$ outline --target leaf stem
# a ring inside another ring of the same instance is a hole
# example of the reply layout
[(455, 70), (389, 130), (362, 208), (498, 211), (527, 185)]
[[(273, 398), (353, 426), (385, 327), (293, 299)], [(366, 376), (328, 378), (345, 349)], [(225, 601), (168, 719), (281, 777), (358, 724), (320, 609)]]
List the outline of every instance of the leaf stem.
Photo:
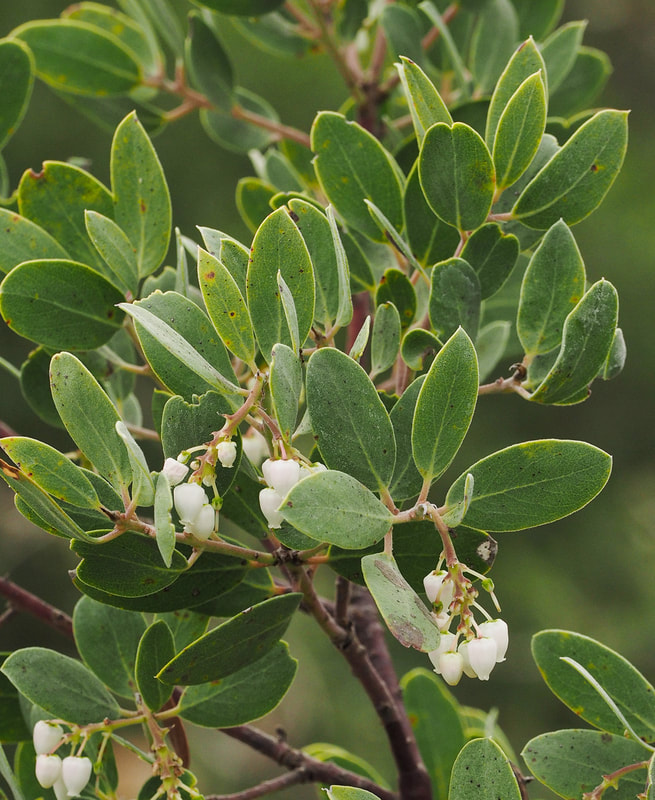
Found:
[(636, 770), (648, 768), (650, 760), (646, 760), (624, 766), (614, 771), (603, 776), (603, 781), (590, 792), (585, 792), (582, 796), (583, 800), (600, 800), (606, 790), (611, 787), (615, 789), (618, 788), (618, 781), (626, 775)]
[(21, 371), (7, 360), (0, 356), (0, 367), (13, 376), (14, 378), (19, 379), (21, 374)]

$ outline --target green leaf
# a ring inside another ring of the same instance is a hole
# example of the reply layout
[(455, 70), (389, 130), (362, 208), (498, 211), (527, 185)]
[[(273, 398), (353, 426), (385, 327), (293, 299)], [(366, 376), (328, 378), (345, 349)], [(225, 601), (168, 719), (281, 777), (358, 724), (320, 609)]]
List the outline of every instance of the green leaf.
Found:
[(366, 790), (359, 788), (340, 785), (333, 785), (326, 789), (326, 794), (329, 800), (379, 800), (378, 796)]
[(283, 4), (284, 0), (193, 0), (196, 4), (221, 13), (239, 15), (249, 17), (263, 15), (272, 12)]
[(378, 375), (392, 366), (396, 359), (400, 347), (401, 321), (397, 308), (393, 303), (389, 302), (378, 305), (375, 315), (371, 340), (371, 377)]
[(214, 389), (232, 397), (239, 390), (229, 358), (222, 343), (207, 317), (193, 302), (174, 292), (161, 293), (157, 291), (148, 297), (133, 304), (124, 303), (120, 306), (136, 320), (136, 331), (146, 358), (161, 382), (173, 392), (188, 397)]
[(146, 629), (146, 624), (142, 615), (110, 607), (83, 596), (76, 604), (73, 617), (73, 627), (76, 647), (86, 666), (113, 692), (122, 697), (133, 699), (137, 686), (135, 682), (135, 665), (137, 650), (141, 637)]
[(115, 488), (125, 488), (131, 483), (132, 473), (127, 450), (114, 428), (119, 417), (111, 401), (90, 372), (76, 357), (68, 353), (59, 353), (52, 357), (50, 375), (53, 400), (66, 429), (84, 455)]
[(422, 652), (429, 652), (439, 647), (440, 633), (434, 618), (401, 573), (393, 556), (386, 553), (367, 555), (362, 560), (362, 569), (366, 584), (387, 626), (394, 637), (405, 647), (411, 647)]
[(474, 475), (475, 489), (466, 518), (467, 525), (492, 532), (514, 531), (542, 525), (564, 517), (580, 509), (598, 494), (605, 484), (611, 471), (611, 456), (587, 443), (567, 440), (546, 439), (513, 445), (490, 455), (467, 469), (449, 489), (445, 504), (450, 508), (463, 500), (466, 477), (469, 472)]
[(122, 293), (95, 271), (82, 264), (71, 261), (51, 259), (40, 261), (26, 261), (6, 275), (0, 287), (0, 312), (11, 329), (22, 336), (54, 349), (92, 349), (106, 343), (121, 326), (124, 315), (114, 307), (122, 298)]
[[(310, 202), (294, 198), (288, 204), (292, 218), (299, 230), (308, 249), (314, 270), (316, 295), (314, 315), (315, 319), (327, 329), (338, 316), (340, 300), (340, 267), (337, 262), (336, 245), (328, 218)], [(345, 284), (347, 287), (347, 275)]]
[(404, 331), (414, 320), (418, 306), (417, 293), (411, 281), (403, 271), (391, 267), (385, 271), (376, 289), (375, 302), (376, 306), (391, 302), (398, 310), (401, 326)]
[(385, 35), (388, 47), (393, 57), (407, 56), (407, 62), (411, 58), (414, 62), (422, 63), (425, 59), (422, 41), (424, 30), (421, 18), (417, 11), (402, 3), (385, 6), (382, 10), (379, 20)]
[(516, 182), (526, 170), (535, 156), (545, 129), (546, 119), (546, 90), (543, 78), (541, 73), (535, 73), (521, 84), (509, 100), (499, 120), (493, 147), (493, 159), (496, 171), (497, 193)]
[(533, 402), (565, 404), (587, 398), (586, 388), (602, 369), (611, 351), (618, 315), (618, 296), (615, 288), (608, 281), (602, 280), (593, 285), (566, 318), (563, 330), (561, 349), (552, 368), (530, 398)]
[(19, 468), (44, 490), (58, 499), (67, 501), (73, 505), (86, 508), (100, 509), (100, 502), (93, 486), (83, 472), (71, 460), (51, 446), (31, 438), (14, 436), (0, 439), (0, 445)]
[(563, 12), (565, 0), (513, 0), (518, 12), (521, 28), (521, 35), (525, 37), (531, 34), (539, 41), (543, 40), (547, 35), (557, 24)]
[(0, 459), (0, 475), (17, 495), (16, 504), (18, 509), (22, 514), (21, 502), (25, 504), (25, 516), (47, 532), (69, 538), (87, 538), (85, 533), (75, 521), (39, 486), (27, 475)]
[(124, 293), (130, 292), (133, 297), (137, 295), (139, 280), (138, 269), (135, 250), (123, 231), (112, 219), (92, 210), (85, 211), (86, 229), (90, 239), (106, 265), (102, 272), (107, 278), (112, 283)]
[(292, 349), (283, 344), (279, 343), (272, 348), (272, 357), (269, 376), (269, 384), (274, 413), (284, 440), (290, 444), (292, 434), (295, 429), (303, 384), (302, 367), (300, 360)]
[(426, 376), (420, 376), (409, 385), (390, 411), (390, 416), (397, 445), (397, 452), (393, 476), (389, 488), (390, 493), (396, 502), (414, 497), (420, 493), (423, 480), (415, 465), (411, 444), (411, 434), (417, 399)]
[(520, 247), (518, 239), (514, 235), (504, 233), (497, 223), (487, 223), (476, 230), (467, 240), (461, 252), (461, 258), (467, 262), (473, 268), (477, 275), (480, 283), (481, 296), (483, 300), (492, 296), (500, 290), (512, 271), (519, 255)]
[(603, 89), (613, 71), (611, 63), (607, 54), (597, 49), (583, 46), (578, 48), (573, 66), (568, 74), (556, 91), (550, 95), (549, 113), (553, 116), (569, 119), (593, 106), (596, 99)]
[[(336, 222), (333, 208), (329, 205), (326, 212), (332, 235), (334, 249), (335, 253), (338, 279), (338, 304), (335, 325), (344, 326), (351, 322), (353, 314), (353, 306), (350, 287), (351, 281), (351, 273), (349, 259), (353, 256), (347, 256), (346, 249), (342, 241)], [(353, 238), (348, 240), (354, 242)], [(365, 270), (367, 265), (364, 265)]]
[(0, 95), (3, 99), (0, 115), (0, 150), (4, 147), (20, 125), (29, 104), (34, 80), (34, 61), (30, 50), (18, 39), (2, 39), (0, 43)]
[(251, 607), (213, 629), (181, 651), (156, 675), (165, 684), (203, 684), (224, 678), (252, 664), (268, 654), (274, 647), (284, 633), (301, 599), (301, 594), (294, 593), (277, 596)]
[(187, 610), (187, 609), (173, 612), (167, 612), (156, 615), (156, 619), (161, 619), (165, 621), (173, 636), (176, 650), (180, 650), (193, 641), (203, 635), (206, 631), (210, 620), (206, 615)]
[(448, 25), (433, 2), (427, 0), (419, 3), (419, 7), (439, 33), (445, 57), (444, 58), (448, 70), (452, 69), (456, 83), (461, 93), (463, 99), (468, 99), (470, 93), (469, 76), (457, 43), (452, 35)]
[(96, 676), (80, 662), (62, 654), (40, 647), (28, 647), (10, 654), (0, 670), (27, 699), (49, 713), (52, 718), (59, 718), (67, 722), (82, 725), (101, 721), (106, 718), (113, 719), (120, 715), (120, 709), (116, 701)]
[[(92, 210), (113, 218), (113, 207), (112, 196), (106, 187), (87, 172), (70, 164), (53, 161), (45, 161), (41, 172), (27, 171), (23, 174), (18, 189), (18, 202), (20, 214), (40, 226), (57, 241), (59, 247), (65, 249), (67, 258), (86, 264), (102, 272), (104, 268), (104, 262), (89, 239), (85, 225), (85, 211)], [(52, 252), (49, 247), (45, 257), (60, 257), (59, 253)], [(25, 260), (33, 260), (39, 253), (34, 253)]]
[(171, 203), (168, 188), (160, 162), (149, 138), (133, 111), (120, 124), (114, 134), (111, 151), (111, 181), (114, 198), (114, 213), (116, 222), (124, 231), (134, 247), (140, 276), (149, 275), (160, 266), (168, 250), (171, 230)]
[(250, 177), (240, 178), (237, 184), (236, 195), (236, 205), (242, 219), (251, 232), (255, 232), (271, 212), (273, 197), (277, 196), (275, 188), (268, 183), (258, 178)]
[(523, 278), (517, 321), (517, 332), (525, 353), (530, 356), (551, 351), (561, 343), (565, 320), (579, 302), (585, 291), (585, 267), (575, 239), (566, 224), (561, 219), (548, 230), (531, 259)]
[(392, 157), (374, 136), (356, 123), (348, 121), (340, 114), (333, 112), (320, 112), (314, 121), (311, 132), (312, 149), (316, 154), (314, 165), (322, 189), (329, 201), (348, 224), (374, 241), (381, 242), (384, 238), (376, 224), (371, 219), (363, 200), (368, 199), (379, 207), (397, 229), (402, 227), (402, 187), (398, 174), (398, 170)]
[(144, 632), (138, 645), (135, 670), (137, 686), (143, 700), (150, 710), (159, 711), (172, 695), (173, 687), (167, 686), (155, 678), (156, 674), (175, 656), (175, 644), (171, 630), (162, 618), (152, 623)]
[(198, 248), (198, 280), (209, 316), (224, 345), (238, 357), (254, 369), (255, 344), (252, 324), (248, 310), (238, 285), (226, 267), (216, 258), (201, 248)]
[[(522, 756), (535, 777), (562, 797), (581, 797), (584, 793), (591, 792), (602, 783), (605, 775), (609, 775), (627, 765), (644, 761), (645, 751), (641, 745), (620, 735), (614, 736), (600, 731), (584, 730), (561, 730), (540, 735), (530, 740), (523, 749)], [(615, 800), (632, 800), (643, 790), (646, 777), (646, 768), (621, 775), (620, 782), (615, 786), (612, 795)]]
[(287, 209), (283, 207), (270, 214), (259, 227), (252, 243), (251, 258), (247, 274), (247, 301), (261, 353), (266, 361), (270, 362), (272, 348), (278, 341), (291, 346), (292, 342), (278, 286), (277, 275), (279, 270), (290, 291), (296, 308), (300, 343), (304, 343), (312, 326), (314, 315), (314, 275), (310, 255), (302, 236)]
[(477, 335), (480, 313), (481, 291), (479, 278), (473, 268), (462, 258), (455, 257), (435, 265), (432, 271), (429, 305), (429, 315), (432, 327), (440, 338), (450, 337), (461, 326), (474, 340)]
[[(228, 150), (240, 153), (246, 153), (253, 149), (261, 150), (267, 147), (275, 137), (272, 133), (263, 128), (255, 126), (250, 123), (235, 116), (232, 110), (216, 109), (208, 110), (202, 109), (200, 113), (200, 121), (208, 136), (220, 145)], [(278, 116), (274, 108), (263, 98), (241, 87), (235, 87), (234, 92), (235, 104), (246, 111), (260, 115), (273, 122), (279, 122)]]
[(133, 502), (140, 506), (146, 507), (151, 506), (154, 500), (155, 490), (154, 482), (143, 452), (123, 421), (118, 421), (115, 425), (116, 432), (124, 443), (128, 453), (133, 477), (133, 481), (131, 495)]
[(572, 632), (560, 630), (546, 630), (534, 635), (532, 642), (532, 655), (543, 677), (552, 692), (581, 718), (600, 729), (623, 736), (624, 726), (589, 682), (568, 664), (562, 661), (562, 656), (572, 658), (588, 670), (614, 701), (638, 735), (651, 742), (655, 739), (655, 689), (632, 664), (616, 652), (588, 637)]
[(393, 521), (391, 513), (368, 489), (348, 474), (334, 470), (311, 474), (293, 487), (280, 508), (285, 519), (298, 530), (315, 540), (332, 544), (348, 549), (360, 549), (378, 542), (388, 531)]
[(490, 211), (495, 189), (495, 179), (492, 158), (483, 140), (475, 130), (464, 123), (457, 122), (450, 126), (444, 123), (437, 123), (427, 131), (421, 147), (419, 158), (419, 173), (421, 185), (428, 203), (436, 215), (445, 222), (461, 231), (473, 230), (483, 224)]
[(127, 533), (102, 545), (79, 543), (72, 549), (83, 559), (77, 567), (77, 576), (83, 583), (102, 591), (129, 598), (141, 597), (153, 594), (175, 582), (187, 568), (186, 559), (178, 552), (174, 551), (170, 568), (163, 565), (156, 543), (148, 538), (135, 534)]
[(228, 56), (211, 26), (207, 24), (199, 12), (191, 12), (188, 17), (188, 35), (185, 42), (185, 62), (193, 84), (213, 105), (219, 108), (230, 109), (232, 104), (232, 93), (234, 85), (233, 69)]
[(22, 262), (31, 260), (54, 259), (68, 259), (69, 255), (57, 241), (41, 227), (30, 220), (8, 209), (0, 208), (0, 272), (8, 272)]
[(283, 278), (280, 270), (277, 271), (276, 279), (278, 290), (278, 295), (280, 299), (290, 337), (292, 349), (295, 354), (300, 354), (301, 344), (298, 323), (297, 313), (293, 295)]
[(317, 445), (325, 463), (331, 469), (347, 472), (370, 489), (377, 490), (388, 485), (394, 470), (396, 447), (391, 421), (375, 387), (365, 372), (355, 361), (334, 348), (321, 348), (312, 355), (308, 363), (306, 381), (307, 404)]
[(489, 148), (493, 150), (498, 127), (501, 117), (512, 97), (527, 78), (541, 71), (541, 75), (546, 75), (546, 69), (544, 61), (532, 37), (518, 46), (497, 82), (491, 98), (487, 118), (484, 138)]
[(197, 725), (213, 728), (223, 728), (246, 724), (268, 714), (280, 703), (294, 679), (298, 662), (289, 655), (287, 643), (277, 642), (268, 654), (253, 663), (214, 683), (187, 687), (180, 700), (180, 716)]
[(457, 755), (466, 742), (464, 731), (456, 702), (441, 680), (432, 673), (418, 667), (402, 677), (401, 684), (404, 703), (421, 753), (432, 782), (433, 796), (439, 800), (447, 800), (451, 771)]
[(478, 91), (482, 94), (488, 94), (492, 92), (519, 40), (519, 23), (516, 11), (510, 0), (491, 0), (485, 2), (476, 22), (471, 39), (471, 67)]
[(297, 33), (298, 27), (292, 19), (281, 9), (279, 13), (275, 11), (264, 16), (255, 18), (241, 17), (232, 18), (231, 23), (234, 28), (259, 49), (278, 57), (291, 58), (299, 58), (305, 55), (312, 46), (311, 41)]
[(511, 765), (507, 757), (496, 743), (491, 739), (474, 739), (464, 746), (454, 764), (451, 777), (449, 800), (496, 800), (501, 797), (505, 800), (520, 800), (521, 793)]
[[(372, 781), (382, 787), (389, 788), (388, 784), (379, 772), (369, 763), (362, 758), (337, 745), (321, 742), (318, 742), (303, 746), (303, 753), (324, 763), (330, 763), (346, 769)], [(328, 786), (322, 786), (324, 790)]]
[(15, 29), (11, 34), (26, 43), (34, 55), (37, 76), (54, 88), (65, 92), (100, 97), (127, 94), (141, 84), (142, 76), (140, 68), (134, 56), (117, 38), (90, 24), (74, 20), (59, 19), (30, 22)]
[(412, 118), (414, 128), (419, 145), (422, 141), (426, 131), (435, 123), (440, 122), (452, 125), (452, 118), (437, 89), (418, 64), (401, 55), (400, 64), (396, 64), (403, 89)]
[(593, 117), (583, 124), (527, 186), (521, 194), (512, 210), (512, 216), (531, 228), (544, 229), (549, 227), (561, 218), (569, 225), (573, 225), (586, 217), (600, 204), (612, 185), (622, 166), (627, 145), (627, 111), (605, 110), (596, 113)]
[(497, 320), (480, 329), (476, 342), (476, 349), (479, 365), (479, 378), (482, 383), (490, 375), (505, 353), (510, 337), (512, 326), (509, 321)]
[(467, 432), (472, 419), (477, 399), (478, 385), (478, 369), (476, 352), (472, 342), (464, 330), (460, 328), (448, 341), (436, 356), (418, 395), (412, 429), (412, 452), (418, 470), (426, 483), (431, 483), (443, 474), (457, 453)]
[(576, 21), (565, 24), (552, 33), (541, 45), (541, 52), (546, 64), (547, 71), (549, 92), (554, 93), (568, 75), (572, 68), (587, 25), (587, 21)]
[(157, 544), (163, 561), (166, 567), (171, 567), (172, 558), (176, 543), (175, 532), (175, 527), (172, 521), (171, 511), (173, 507), (173, 499), (170, 484), (166, 476), (160, 473), (156, 478), (154, 504), (154, 522)]
[(429, 266), (439, 261), (445, 260), (452, 255), (459, 243), (460, 238), (459, 233), (456, 229), (442, 221), (434, 213), (428, 204), (420, 184), (418, 164), (417, 160), (408, 177), (403, 200), (404, 204), (405, 229), (407, 238), (418, 261), (425, 266)]

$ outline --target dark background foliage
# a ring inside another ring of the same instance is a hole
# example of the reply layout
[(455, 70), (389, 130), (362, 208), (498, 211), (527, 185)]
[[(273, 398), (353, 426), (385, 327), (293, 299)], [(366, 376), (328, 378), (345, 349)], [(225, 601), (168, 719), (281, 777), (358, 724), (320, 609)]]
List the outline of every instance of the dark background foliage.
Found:
[[(498, 709), (500, 721), (518, 752), (528, 737), (559, 727), (577, 727), (577, 720), (548, 693), (529, 654), (530, 635), (545, 627), (568, 628), (590, 635), (617, 649), (655, 681), (655, 652), (652, 621), (655, 617), (655, 467), (652, 456), (655, 439), (654, 413), (653, 256), (655, 249), (655, 106), (655, 7), (650, 0), (568, 0), (564, 20), (590, 18), (584, 43), (608, 51), (615, 70), (602, 100), (605, 106), (630, 109), (630, 143), (624, 170), (601, 208), (574, 230), (592, 281), (604, 276), (617, 286), (621, 300), (620, 320), (629, 349), (625, 372), (612, 383), (596, 382), (589, 402), (566, 408), (532, 406), (513, 396), (482, 397), (470, 434), (450, 474), (499, 447), (530, 438), (576, 438), (594, 443), (614, 455), (614, 473), (607, 488), (593, 504), (573, 517), (523, 534), (501, 534), (499, 555), (493, 575), (511, 638), (509, 657), (486, 684), (464, 680), (454, 691), (462, 703)], [(389, 758), (374, 716), (343, 665), (305, 619), (296, 621), (291, 632), (292, 651), (302, 664), (294, 688), (266, 728), (285, 727), (294, 746), (317, 740), (341, 744), (368, 758), (390, 778)], [(222, 150), (207, 139), (195, 118), (185, 118), (167, 129), (155, 140), (172, 192), (175, 224), (192, 237), (195, 225), (208, 225), (249, 239), (233, 203), (237, 178), (253, 172), (247, 159)], [(39, 169), (42, 160), (84, 157), (97, 178), (108, 180), (110, 132), (99, 130), (39, 83), (22, 127), (5, 151), (12, 187), (26, 168)], [(325, 58), (313, 55), (302, 64), (261, 55), (227, 29), (225, 42), (236, 65), (239, 83), (269, 98), (284, 121), (307, 130), (317, 109), (339, 107), (344, 95), (337, 75)], [(76, 598), (66, 572), (75, 562), (63, 543), (33, 529), (15, 512), (8, 491), (0, 486), (0, 571), (70, 611)], [(196, 738), (196, 766), (215, 776), (219, 763), (221, 792), (250, 783), (260, 761), (239, 747), (203, 732)], [(17, 431), (65, 446), (62, 433), (36, 425), (10, 377), (2, 374), (1, 418)], [(27, 19), (55, 17), (68, 5), (60, 0), (27, 0), (23, 3), (1, 3), (0, 36)], [(22, 618), (13, 620), (0, 630), (0, 651), (37, 643), (65, 649), (67, 642)], [(18, 364), (29, 347), (1, 329), (2, 354)], [(426, 658), (392, 643), (400, 672), (427, 664)], [(306, 787), (277, 797), (308, 797), (313, 790)], [(216, 777), (207, 781), (207, 791), (218, 790)]]

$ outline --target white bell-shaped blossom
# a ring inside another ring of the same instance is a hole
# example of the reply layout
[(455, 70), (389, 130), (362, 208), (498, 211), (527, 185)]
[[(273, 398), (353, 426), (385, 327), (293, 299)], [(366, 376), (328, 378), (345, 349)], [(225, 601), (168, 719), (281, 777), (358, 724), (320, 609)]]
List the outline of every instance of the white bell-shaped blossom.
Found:
[(201, 507), (194, 521), (185, 523), (185, 532), (190, 533), (200, 540), (207, 540), (217, 527), (217, 513), (211, 504), (206, 504)]
[(491, 672), (496, 664), (497, 648), (494, 640), (486, 637), (472, 639), (469, 641), (467, 650), (468, 656), (468, 660), (472, 669), (480, 680), (488, 680)]
[(448, 651), (441, 654), (439, 658), (439, 672), (448, 685), (454, 686), (460, 681), (463, 671), (464, 662), (460, 652)]
[(69, 796), (68, 791), (61, 775), (53, 785), (52, 788), (55, 794), (56, 800), (68, 800)]
[(259, 466), (269, 452), (268, 445), (264, 436), (254, 428), (250, 428), (242, 439), (242, 448), (247, 457), (254, 466)]
[(222, 441), (217, 444), (216, 449), (217, 457), (219, 461), (224, 468), (232, 468), (235, 462), (237, 454), (237, 443), (231, 440), (229, 441)]
[(281, 497), (285, 497), (288, 492), (297, 484), (301, 476), (299, 462), (292, 459), (266, 459), (262, 465), (262, 471), (267, 485), (277, 491)]
[(49, 788), (53, 786), (62, 773), (62, 761), (60, 757), (55, 755), (38, 754), (36, 760), (35, 772), (37, 780), (42, 788)]
[(62, 761), (61, 774), (62, 778), (68, 792), (69, 797), (73, 797), (79, 795), (87, 784), (91, 776), (92, 768), (92, 761), (87, 757), (68, 756)]
[(424, 585), (424, 589), (430, 603), (442, 603), (442, 611), (447, 611), (454, 597), (455, 589), (453, 582), (446, 570), (428, 572), (423, 581)]
[(55, 750), (61, 741), (64, 734), (63, 729), (57, 724), (41, 720), (35, 724), (33, 731), (33, 744), (37, 755), (46, 754), (50, 753)]
[(188, 467), (183, 463), (176, 459), (171, 458), (167, 458), (164, 463), (163, 467), (161, 471), (166, 477), (171, 487), (173, 487), (180, 483), (186, 476), (188, 472)]
[(504, 661), (508, 646), (508, 627), (506, 622), (501, 619), (484, 621), (479, 627), (479, 635), (488, 638), (493, 639), (496, 644), (497, 650), (496, 659), (497, 663)]
[(173, 493), (174, 505), (182, 524), (193, 523), (200, 512), (201, 508), (208, 503), (208, 498), (203, 488), (197, 483), (184, 483), (175, 487)]
[(458, 651), (461, 655), (463, 659), (463, 671), (466, 676), (470, 678), (477, 678), (477, 675), (471, 666), (469, 658), (468, 649), (469, 642), (465, 639), (458, 647)]
[(259, 494), (259, 501), (260, 507), (267, 521), (269, 528), (276, 529), (281, 527), (284, 518), (278, 509), (282, 502), (283, 498), (274, 488), (263, 488)]
[(442, 633), (440, 638), (439, 645), (435, 650), (428, 652), (428, 656), (433, 665), (433, 666), (438, 675), (440, 670), (439, 663), (439, 659), (442, 654), (448, 651), (454, 650), (456, 640), (457, 636), (453, 633)]

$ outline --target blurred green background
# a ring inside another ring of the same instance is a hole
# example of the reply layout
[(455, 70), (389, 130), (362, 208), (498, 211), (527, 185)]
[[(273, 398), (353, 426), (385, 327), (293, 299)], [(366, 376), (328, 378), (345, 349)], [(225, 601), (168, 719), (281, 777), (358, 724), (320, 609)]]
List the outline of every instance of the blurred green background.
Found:
[[(589, 402), (562, 409), (533, 406), (513, 396), (482, 397), (470, 434), (450, 476), (493, 450), (521, 440), (548, 437), (585, 439), (614, 455), (614, 474), (601, 496), (581, 513), (545, 528), (499, 536), (500, 549), (493, 575), (503, 614), (511, 629), (508, 661), (497, 668), (488, 684), (464, 680), (453, 692), (463, 704), (498, 709), (500, 722), (518, 752), (529, 737), (557, 727), (578, 727), (577, 718), (550, 695), (530, 657), (530, 636), (546, 627), (573, 629), (596, 638), (621, 652), (655, 681), (655, 639), (651, 625), (655, 619), (655, 421), (653, 413), (655, 357), (653, 271), (655, 244), (655, 4), (650, 0), (567, 0), (564, 20), (590, 19), (584, 43), (607, 51), (615, 69), (601, 102), (606, 106), (631, 109), (629, 151), (623, 171), (601, 208), (574, 230), (591, 280), (607, 277), (617, 287), (621, 301), (620, 319), (629, 349), (624, 373), (612, 383), (596, 382)], [(301, 661), (298, 679), (277, 713), (261, 724), (268, 732), (282, 726), (295, 747), (314, 741), (332, 741), (369, 758), (387, 778), (393, 774), (388, 751), (361, 690), (349, 678), (347, 668), (306, 620), (297, 620), (290, 634), (292, 651)], [(175, 224), (192, 237), (195, 225), (217, 227), (247, 241), (248, 235), (233, 206), (237, 178), (253, 172), (247, 159), (220, 149), (205, 136), (195, 116), (172, 125), (154, 141), (172, 190)], [(39, 83), (20, 131), (4, 150), (13, 187), (27, 167), (38, 170), (43, 159), (89, 158), (94, 175), (108, 181), (110, 133), (99, 130)], [(269, 98), (284, 122), (307, 129), (318, 109), (338, 107), (345, 96), (333, 67), (324, 57), (312, 56), (300, 65), (258, 53), (231, 33), (225, 40), (235, 64), (239, 83)], [(64, 543), (32, 528), (16, 513), (8, 490), (0, 486), (0, 572), (71, 612), (76, 596), (66, 574), (75, 563)], [(249, 784), (255, 775), (272, 776), (280, 771), (241, 746), (203, 731), (194, 735), (196, 766), (206, 777), (202, 788), (208, 792), (230, 792)], [(9, 376), (2, 374), (1, 418), (18, 432), (65, 446), (63, 434), (36, 424)], [(57, 16), (69, 3), (54, 0), (4, 1), (0, 8), (0, 36), (26, 20)], [(27, 644), (69, 647), (60, 637), (19, 617), (0, 628), (0, 651)], [(0, 329), (1, 352), (17, 364), (30, 346)], [(426, 658), (391, 643), (400, 673), (416, 666), (429, 666)], [(298, 798), (314, 796), (311, 787), (301, 787), (275, 797)], [(532, 790), (532, 797), (548, 797), (547, 791)]]

